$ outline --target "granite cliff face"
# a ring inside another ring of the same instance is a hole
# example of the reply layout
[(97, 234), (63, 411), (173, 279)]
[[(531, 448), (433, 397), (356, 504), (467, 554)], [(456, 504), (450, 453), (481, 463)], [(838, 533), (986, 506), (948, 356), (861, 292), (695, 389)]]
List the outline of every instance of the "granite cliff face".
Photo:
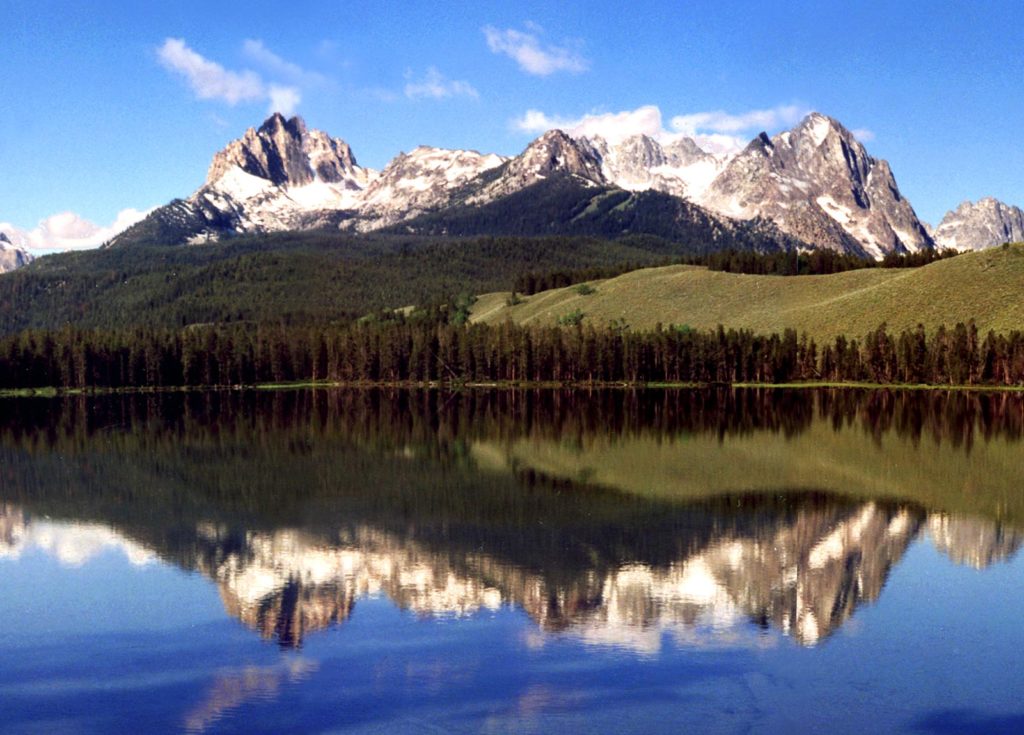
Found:
[(773, 221), (785, 232), (822, 247), (878, 258), (890, 253), (914, 252), (933, 247), (933, 242), (907, 200), (901, 194), (887, 162), (872, 158), (856, 138), (834, 119), (814, 112), (792, 129), (769, 138), (763, 133), (731, 160), (698, 199), (702, 205), (726, 215), (743, 219), (759, 216)]
[(954, 210), (947, 213), (933, 234), (937, 247), (960, 250), (979, 250), (1008, 243), (1024, 241), (1024, 211), (1017, 207), (1003, 203), (988, 196), (975, 203), (968, 201), (962, 203)]
[(25, 250), (14, 245), (5, 233), (0, 232), (0, 273), (10, 272), (26, 265), (33, 260), (33, 257)]
[(628, 190), (643, 190), (652, 189), (692, 200), (698, 199), (710, 183), (723, 169), (727, 160), (704, 151), (691, 139), (683, 138), (665, 145), (645, 135), (640, 135), (627, 138), (614, 146), (598, 136), (586, 140), (600, 158), (602, 174), (607, 181)]

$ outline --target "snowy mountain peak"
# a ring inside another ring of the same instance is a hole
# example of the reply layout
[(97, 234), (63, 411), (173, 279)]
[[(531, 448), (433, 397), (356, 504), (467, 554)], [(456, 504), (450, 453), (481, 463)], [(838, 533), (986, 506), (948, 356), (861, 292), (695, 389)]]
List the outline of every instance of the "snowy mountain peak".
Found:
[(34, 259), (27, 251), (19, 247), (15, 246), (6, 233), (0, 231), (0, 273), (4, 273), (9, 272), (28, 264)]
[(350, 148), (343, 140), (333, 138), (318, 130), (309, 131), (301, 118), (295, 117), (288, 120), (276, 112), (257, 129), (249, 128), (241, 138), (232, 142), (214, 157), (207, 178), (207, 185), (214, 185), (234, 168), (276, 186), (303, 186), (318, 180), (330, 184), (341, 184), (347, 188), (362, 188), (361, 184), (365, 184), (366, 174), (358, 165)]
[(679, 197), (719, 215), (741, 220), (766, 220), (785, 233), (810, 245), (872, 257), (933, 247), (933, 240), (899, 190), (887, 162), (872, 158), (854, 135), (832, 117), (813, 112), (791, 129), (770, 137), (762, 132), (737, 154), (722, 156), (705, 151), (692, 138), (638, 135), (622, 138), (576, 137), (557, 129), (543, 133), (514, 158), (421, 146), (395, 157), (381, 173), (360, 167), (348, 143), (306, 126), (301, 118), (275, 114), (215, 155), (205, 184), (187, 199), (162, 207), (122, 239), (199, 243), (232, 234), (329, 227), (365, 231), (385, 227), (454, 205), (479, 205), (504, 197), (549, 178), (568, 175), (587, 186), (615, 186), (632, 191), (655, 190)]
[(484, 172), (500, 166), (506, 159), (497, 155), (465, 150), (450, 150), (420, 145), (409, 153), (401, 153), (392, 160), (366, 190), (360, 205), (360, 210), (363, 220), (356, 225), (357, 229), (367, 230), (389, 225), (440, 207), (449, 202), (451, 195)]
[(890, 252), (914, 252), (934, 245), (909, 203), (901, 195), (887, 162), (872, 158), (861, 143), (837, 121), (819, 113), (811, 113), (792, 129), (769, 138), (764, 132), (731, 161), (697, 201), (712, 210), (741, 219), (763, 218), (773, 220), (782, 230), (816, 245), (878, 258)]
[(539, 178), (557, 172), (571, 173), (598, 182), (603, 181), (599, 165), (593, 150), (587, 145), (576, 140), (561, 130), (552, 130), (545, 133), (530, 144), (519, 157), (513, 159), (509, 167), (510, 173), (514, 171), (528, 172)]
[(975, 203), (964, 201), (954, 210), (948, 212), (934, 232), (934, 239), (939, 247), (961, 250), (978, 250), (1011, 242), (1024, 241), (1024, 211), (1017, 207), (1006, 204), (992, 197), (985, 197)]
[(797, 137), (808, 140), (816, 147), (820, 147), (832, 133), (845, 138), (852, 138), (852, 136), (837, 120), (817, 112), (812, 112), (792, 131)]
[(604, 179), (622, 188), (635, 191), (651, 189), (690, 199), (696, 198), (722, 169), (724, 161), (704, 151), (691, 139), (683, 137), (665, 144), (645, 135), (634, 135), (614, 145), (602, 138), (595, 136), (581, 139), (581, 143), (588, 147), (598, 157)]
[(608, 183), (601, 170), (600, 153), (585, 139), (577, 140), (561, 130), (554, 129), (545, 133), (530, 143), (522, 153), (506, 162), (499, 176), (467, 200), (471, 204), (483, 203), (503, 196), (507, 196), (553, 175), (567, 174), (595, 184)]

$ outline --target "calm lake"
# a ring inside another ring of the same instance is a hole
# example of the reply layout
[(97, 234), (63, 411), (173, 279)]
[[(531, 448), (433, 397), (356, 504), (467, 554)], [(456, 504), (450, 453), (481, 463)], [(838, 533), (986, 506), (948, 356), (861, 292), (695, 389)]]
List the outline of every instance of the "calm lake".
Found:
[(983, 733), (1024, 731), (1024, 409), (1024, 396), (995, 393), (722, 390), (712, 391), (318, 391), (174, 394), (0, 400), (0, 732), (436, 732)]

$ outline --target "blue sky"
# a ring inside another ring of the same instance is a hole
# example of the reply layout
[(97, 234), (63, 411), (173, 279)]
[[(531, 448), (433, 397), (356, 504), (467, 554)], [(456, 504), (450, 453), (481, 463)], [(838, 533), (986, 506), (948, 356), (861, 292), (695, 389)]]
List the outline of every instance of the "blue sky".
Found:
[(348, 141), (361, 164), (378, 168), (399, 152), (423, 144), (515, 154), (547, 123), (573, 124), (588, 115), (641, 111), (606, 124), (648, 127), (660, 123), (662, 130), (750, 138), (763, 128), (778, 131), (804, 110), (817, 109), (858, 130), (873, 155), (889, 160), (902, 190), (923, 219), (934, 222), (963, 199), (989, 195), (1024, 206), (1024, 94), (1024, 51), (1019, 44), (1020, 2), (774, 2), (487, 2), (461, 4), (365, 2), (61, 2), (6, 0), (0, 6), (4, 39), (0, 63), (0, 91), (5, 112), (0, 123), (0, 221), (28, 231), (55, 213), (70, 212), (43, 228), (64, 243), (86, 242), (127, 208), (142, 210), (191, 193), (202, 182), (212, 155), (248, 127), (260, 124), (272, 106), (291, 108), (310, 124)]

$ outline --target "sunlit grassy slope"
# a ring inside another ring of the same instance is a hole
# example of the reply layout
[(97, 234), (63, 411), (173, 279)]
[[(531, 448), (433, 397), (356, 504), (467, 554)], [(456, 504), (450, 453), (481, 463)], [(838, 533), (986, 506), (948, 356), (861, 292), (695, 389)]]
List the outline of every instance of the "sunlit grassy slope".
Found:
[(760, 432), (721, 439), (712, 434), (624, 437), (598, 437), (562, 442), (537, 439), (521, 439), (505, 445), (481, 443), (474, 446), (474, 457), (482, 464), (493, 467), (503, 456), (508, 465), (531, 469), (548, 476), (600, 486), (659, 500), (692, 500), (727, 494), (815, 490), (868, 499), (883, 498), (917, 503), (930, 510), (982, 516), (1024, 528), (1024, 480), (1019, 443), (1002, 439), (977, 440), (968, 448), (924, 436), (919, 441), (889, 433), (877, 438), (853, 426), (837, 432), (827, 422), (819, 421), (806, 431), (788, 438), (782, 433)]
[(885, 321), (892, 331), (914, 328), (919, 322), (929, 329), (974, 319), (980, 331), (1024, 329), (1024, 243), (943, 260), (921, 268), (856, 270), (827, 276), (780, 277), (711, 272), (702, 267), (674, 266), (637, 270), (612, 279), (590, 282), (596, 292), (582, 296), (575, 286), (525, 296), (519, 305), (507, 306), (508, 292), (481, 295), (473, 310), (472, 319), (495, 324), (509, 318), (519, 323), (552, 324), (578, 309), (584, 313), (584, 322), (600, 326), (622, 318), (634, 329), (653, 328), (656, 323), (686, 325), (699, 329), (711, 329), (721, 325), (767, 333), (793, 328), (818, 340), (831, 339), (840, 334), (859, 338)]

